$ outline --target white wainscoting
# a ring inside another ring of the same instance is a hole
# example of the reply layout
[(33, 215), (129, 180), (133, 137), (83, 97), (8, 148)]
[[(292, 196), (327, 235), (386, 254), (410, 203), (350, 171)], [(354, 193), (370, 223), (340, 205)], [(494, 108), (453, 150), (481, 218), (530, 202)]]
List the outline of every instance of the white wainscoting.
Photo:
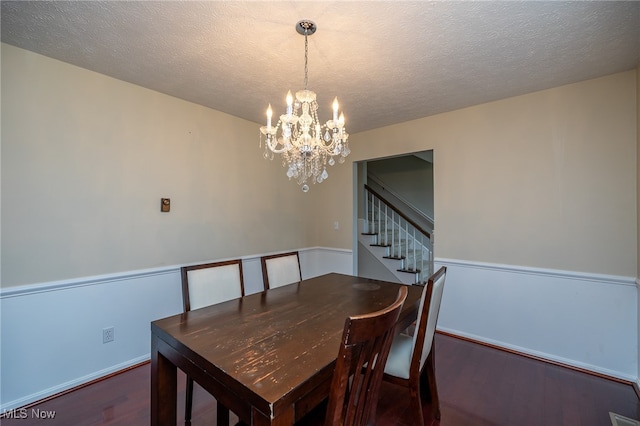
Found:
[[(71, 281), (4, 289), (1, 294), (2, 343), (1, 350), (1, 411), (16, 408), (149, 359), (150, 347), (150, 321), (180, 312), (182, 308), (179, 267)], [(102, 329), (106, 327), (114, 327), (115, 341), (106, 344), (102, 343)]]
[[(0, 351), (0, 413), (25, 405), (147, 360), (150, 354), (150, 321), (182, 312), (181, 280), (179, 265), (155, 269), (0, 289), (1, 340)], [(352, 273), (352, 251), (317, 247), (299, 250), (303, 279), (331, 272)], [(260, 255), (242, 257), (245, 292), (249, 294), (263, 290)], [(102, 343), (102, 329), (106, 327), (115, 327), (115, 341), (106, 344)]]
[[(1, 391), (0, 412), (19, 407), (149, 359), (151, 321), (181, 312), (182, 308), (179, 266), (66, 281), (0, 289), (1, 336)], [(638, 380), (638, 360), (637, 289), (634, 278), (604, 276), (437, 259), (437, 265), (448, 265), (448, 275), (438, 327), (444, 331), (631, 381)], [(303, 279), (330, 272), (351, 273), (353, 266), (352, 252), (348, 250), (316, 247), (299, 250)], [(260, 255), (242, 257), (246, 294), (263, 290)], [(102, 344), (102, 328), (115, 326), (115, 342)]]
[(470, 262), (436, 258), (436, 265), (446, 265), (448, 269), (438, 325), (440, 330), (554, 361), (634, 382), (638, 379), (638, 326), (637, 289), (634, 277), (610, 276)]

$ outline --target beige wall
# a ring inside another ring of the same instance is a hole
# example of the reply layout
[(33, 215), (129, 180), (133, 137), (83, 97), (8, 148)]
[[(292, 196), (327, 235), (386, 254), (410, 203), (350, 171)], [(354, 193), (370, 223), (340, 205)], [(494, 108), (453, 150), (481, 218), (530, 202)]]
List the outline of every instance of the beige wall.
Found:
[[(352, 153), (347, 163), (329, 168), (330, 179), (303, 195), (298, 186), (287, 180), (279, 164), (262, 159), (257, 139), (259, 125), (3, 44), (2, 60), (2, 286), (26, 284), (313, 246), (352, 249), (353, 161), (433, 149), (437, 257), (619, 275), (634, 276), (638, 270), (636, 140), (635, 70), (443, 114), (350, 136)], [(172, 198), (172, 213), (159, 213), (159, 198)], [(334, 221), (341, 223), (338, 232), (333, 229)]]
[[(637, 247), (636, 137), (635, 70), (618, 74), (485, 104), (357, 134), (351, 136), (352, 161), (375, 158), (430, 149), (434, 149), (434, 178), (436, 257), (626, 276), (636, 276), (638, 264)], [(351, 188), (336, 179), (328, 181), (322, 189), (335, 198), (345, 199)], [(326, 233), (319, 233), (320, 245), (352, 246), (348, 234), (341, 239), (325, 238)], [(323, 207), (339, 217), (341, 211), (332, 203), (325, 203)], [(350, 203), (342, 211), (351, 213)]]
[[(2, 287), (43, 282), (312, 246), (315, 240), (314, 230), (310, 230), (299, 211), (306, 206), (298, 186), (287, 180), (284, 169), (277, 163), (264, 160), (258, 144), (259, 125), (7, 45), (2, 44), (2, 237)], [(160, 197), (171, 197), (171, 213), (160, 213)]]

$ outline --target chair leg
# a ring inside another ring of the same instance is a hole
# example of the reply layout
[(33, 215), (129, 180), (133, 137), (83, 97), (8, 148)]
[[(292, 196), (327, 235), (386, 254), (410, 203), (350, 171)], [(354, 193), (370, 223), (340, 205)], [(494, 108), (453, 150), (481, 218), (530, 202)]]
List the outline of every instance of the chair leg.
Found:
[(193, 393), (194, 382), (191, 377), (187, 376), (186, 392), (185, 415), (185, 422), (190, 422), (192, 413)]
[[(216, 423), (218, 426), (225, 425), (223, 426), (228, 426), (229, 424), (230, 414), (229, 409), (219, 402), (217, 402), (217, 419)], [(241, 425), (243, 424), (241, 421), (237, 423)]]
[(420, 388), (421, 394), (426, 400), (431, 401), (431, 394), (430, 387), (428, 379), (428, 373), (427, 368), (424, 368), (420, 375)]
[(440, 420), (440, 415), (439, 398), (437, 388), (436, 378), (435, 371), (435, 341), (432, 345), (431, 350), (428, 356), (425, 364), (425, 368), (427, 375), (428, 384), (429, 390), (431, 397), (431, 402), (433, 415), (436, 419)]
[(409, 387), (410, 399), (410, 406), (413, 416), (414, 424), (422, 426), (424, 425), (424, 418), (422, 408), (420, 386), (420, 378), (417, 378), (413, 380), (410, 379)]

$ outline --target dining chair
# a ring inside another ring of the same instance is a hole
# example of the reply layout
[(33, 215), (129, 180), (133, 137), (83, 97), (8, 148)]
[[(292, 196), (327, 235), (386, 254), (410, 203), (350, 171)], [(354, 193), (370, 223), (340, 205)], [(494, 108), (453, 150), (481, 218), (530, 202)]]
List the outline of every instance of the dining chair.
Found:
[(379, 311), (363, 315), (351, 316), (346, 319), (336, 362), (332, 378), (324, 426), (344, 425), (348, 426), (371, 425), (375, 424), (375, 417), (380, 388), (382, 383), (384, 366), (392, 343), (396, 323), (403, 304), (408, 294), (408, 289), (404, 286), (399, 289), (395, 303)]
[[(183, 304), (184, 312), (197, 309), (244, 296), (242, 261), (238, 259), (234, 260), (186, 266), (181, 268)], [(187, 376), (185, 415), (185, 421), (190, 422), (192, 410), (193, 392), (194, 381), (191, 377)], [(219, 409), (223, 408), (219, 405)]]
[(262, 256), (261, 259), (264, 285), (265, 289), (275, 288), (286, 285), (299, 282), (301, 281), (301, 271), (298, 251), (290, 252), (271, 255)]
[(417, 319), (416, 329), (413, 336), (402, 333), (396, 336), (393, 340), (385, 367), (383, 380), (403, 386), (408, 387), (410, 396), (410, 404), (415, 424), (424, 425), (424, 421), (421, 402), (420, 384), (428, 386), (431, 398), (432, 414), (436, 419), (440, 420), (440, 413), (435, 371), (435, 342), (434, 337), (443, 291), (446, 275), (446, 267), (442, 267), (431, 276), (423, 289)]

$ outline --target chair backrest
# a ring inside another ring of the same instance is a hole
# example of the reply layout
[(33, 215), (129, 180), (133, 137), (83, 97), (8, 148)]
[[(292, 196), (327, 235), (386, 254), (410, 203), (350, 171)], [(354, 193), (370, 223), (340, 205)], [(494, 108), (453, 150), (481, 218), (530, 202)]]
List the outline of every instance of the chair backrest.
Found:
[(373, 313), (349, 317), (346, 319), (332, 380), (325, 421), (325, 425), (345, 425), (349, 426), (373, 424), (385, 365), (394, 335), (395, 326), (408, 291), (403, 285), (399, 290), (396, 302), (384, 309)]
[(301, 270), (299, 260), (299, 253), (298, 255), (298, 251), (264, 256), (261, 259), (264, 285), (265, 289), (276, 288), (281, 286), (299, 282), (301, 281)]
[(185, 312), (230, 300), (244, 296), (244, 289), (242, 267), (242, 261), (239, 259), (227, 261), (210, 263), (181, 267), (183, 304)]
[(413, 337), (413, 353), (411, 363), (411, 369), (417, 368), (421, 371), (432, 347), (443, 291), (446, 275), (446, 267), (443, 266), (430, 277), (423, 290), (422, 296), (418, 313), (416, 330)]

